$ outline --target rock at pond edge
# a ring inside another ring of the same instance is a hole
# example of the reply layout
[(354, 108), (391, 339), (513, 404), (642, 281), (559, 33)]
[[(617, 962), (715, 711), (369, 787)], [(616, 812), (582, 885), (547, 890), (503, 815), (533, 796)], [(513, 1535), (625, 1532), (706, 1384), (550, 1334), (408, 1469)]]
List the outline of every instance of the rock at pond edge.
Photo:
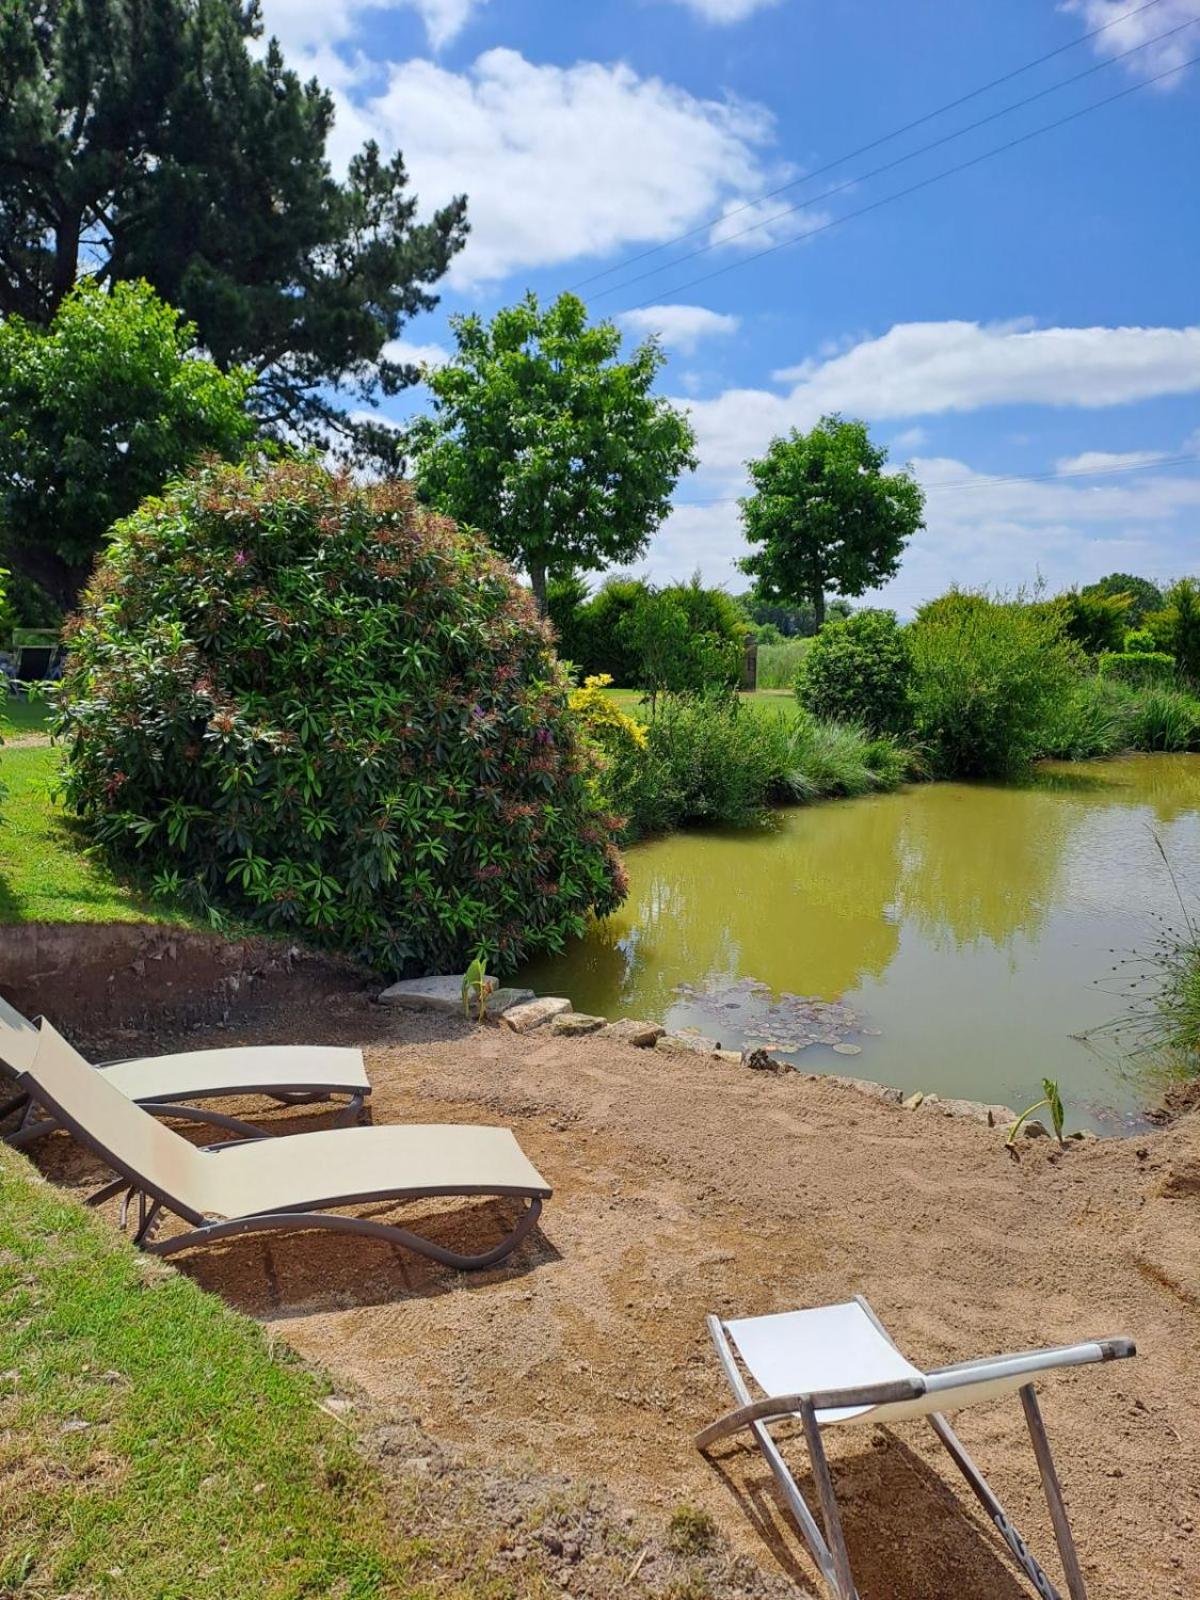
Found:
[(563, 997), (542, 997), (514, 1006), (502, 1013), (501, 1026), (521, 1034), (533, 1031), (554, 1018), (572, 1010), (571, 1000)]
[(603, 1037), (617, 1042), (622, 1042), (637, 1048), (653, 1048), (659, 1038), (663, 1037), (666, 1031), (662, 1025), (656, 1023), (631, 1019), (620, 1019), (608, 1024), (603, 1030)]
[(595, 1033), (605, 1026), (606, 1021), (605, 1017), (590, 1015), (569, 1010), (551, 1018), (549, 1025), (550, 1031), (556, 1035), (567, 1037), (576, 1037)]

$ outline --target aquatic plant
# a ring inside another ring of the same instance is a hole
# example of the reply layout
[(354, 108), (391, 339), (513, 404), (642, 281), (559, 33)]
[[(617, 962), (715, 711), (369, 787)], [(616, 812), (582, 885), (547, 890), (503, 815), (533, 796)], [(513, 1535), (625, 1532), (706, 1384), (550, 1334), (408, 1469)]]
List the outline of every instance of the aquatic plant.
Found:
[(1134, 702), (1131, 718), (1131, 737), (1135, 748), (1147, 751), (1186, 751), (1200, 747), (1200, 699), (1182, 690), (1159, 686), (1145, 689)]

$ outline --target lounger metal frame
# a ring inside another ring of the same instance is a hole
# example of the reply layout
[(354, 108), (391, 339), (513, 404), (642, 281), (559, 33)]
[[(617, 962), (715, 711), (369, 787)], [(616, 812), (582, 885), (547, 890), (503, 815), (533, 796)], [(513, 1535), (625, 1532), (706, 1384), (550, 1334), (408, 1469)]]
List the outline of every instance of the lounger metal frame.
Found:
[[(165, 1257), (187, 1248), (253, 1232), (323, 1229), (380, 1238), (459, 1270), (478, 1270), (497, 1264), (521, 1244), (535, 1225), (542, 1209), (543, 1195), (523, 1188), (475, 1186), (471, 1185), (400, 1187), (321, 1198), (318, 1209), (307, 1209), (318, 1202), (298, 1202), (275, 1211), (213, 1221), (154, 1185), (117, 1157), (25, 1073), (17, 1081), (54, 1117), (54, 1121), (120, 1175), (88, 1197), (87, 1204), (94, 1207), (125, 1191), (120, 1220), (125, 1226), (131, 1202), (137, 1201), (137, 1222), (132, 1242), (151, 1253)], [(452, 1251), (405, 1228), (368, 1218), (340, 1215), (334, 1207), (450, 1196), (486, 1196), (524, 1198), (527, 1206), (515, 1227), (491, 1250), (470, 1256)], [(164, 1210), (191, 1224), (189, 1231), (160, 1240), (154, 1237)], [(241, 1139), (209, 1147), (205, 1153), (217, 1158), (222, 1151), (242, 1147), (247, 1141)]]
[[(331, 1083), (298, 1085), (285, 1083), (253, 1084), (215, 1089), (200, 1088), (188, 1094), (187, 1099), (263, 1097), (288, 1107), (333, 1102), (340, 1096), (348, 1097), (338, 1111), (334, 1126), (349, 1126), (358, 1121), (364, 1109), (369, 1091)], [(248, 1121), (210, 1108), (183, 1104), (169, 1096), (154, 1095), (137, 1099), (133, 1102), (156, 1116), (200, 1123), (218, 1128), (243, 1139), (261, 1138), (266, 1130)], [(25, 1105), (25, 1113), (19, 1125), (7, 1138), (7, 1144), (20, 1149), (63, 1126), (57, 1116), (47, 1115), (40, 1092), (29, 1092), (14, 1097), (0, 1106), (0, 1120)], [(97, 1070), (120, 1063), (103, 1063)]]
[[(1105, 1339), (1062, 1348), (957, 1364), (913, 1380), (902, 1379), (858, 1388), (753, 1399), (737, 1361), (725, 1322), (710, 1314), (707, 1326), (723, 1369), (739, 1405), (699, 1433), (694, 1441), (701, 1452), (745, 1428), (753, 1435), (834, 1599), (857, 1600), (839, 1511), (816, 1412), (844, 1407), (881, 1406), (920, 1398), (928, 1393), (928, 1380), (961, 1373), (980, 1382), (1063, 1366), (1135, 1356), (1135, 1343), (1127, 1338)], [(941, 1412), (927, 1413), (930, 1425), (960, 1471), (1026, 1577), (1042, 1600), (1062, 1600), (1059, 1592), (1031, 1553), (984, 1477)], [(1087, 1600), (1087, 1592), (1032, 1377), (1019, 1391), (1071, 1600)], [(800, 1418), (811, 1462), (824, 1529), (808, 1506), (769, 1431), (770, 1423)], [(897, 1347), (863, 1296), (853, 1297), (889, 1345)]]

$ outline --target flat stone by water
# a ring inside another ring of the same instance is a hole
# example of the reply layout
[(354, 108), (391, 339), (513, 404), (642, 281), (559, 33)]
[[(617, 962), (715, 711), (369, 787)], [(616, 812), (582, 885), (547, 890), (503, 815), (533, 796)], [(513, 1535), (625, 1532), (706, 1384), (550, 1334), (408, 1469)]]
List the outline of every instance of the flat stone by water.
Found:
[(544, 996), (522, 1004), (516, 1005), (505, 1011), (501, 1017), (501, 1026), (521, 1034), (533, 1031), (559, 1016), (572, 1010), (571, 1001), (564, 997)]
[(462, 990), (465, 974), (438, 975), (398, 981), (382, 992), (379, 998), (383, 1004), (417, 1010), (459, 1013), (463, 1010)]

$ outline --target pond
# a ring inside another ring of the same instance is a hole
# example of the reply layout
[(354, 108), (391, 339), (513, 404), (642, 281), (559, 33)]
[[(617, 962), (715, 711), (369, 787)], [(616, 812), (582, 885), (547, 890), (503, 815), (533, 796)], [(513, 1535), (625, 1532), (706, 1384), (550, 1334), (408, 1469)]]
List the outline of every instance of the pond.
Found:
[(925, 1092), (1025, 1107), (1040, 1096), (1043, 1076), (1058, 1079), (1070, 1126), (1112, 1132), (1136, 1128), (1160, 1084), (1161, 1069), (1129, 1033), (1109, 1026), (1129, 1012), (1131, 993), (1146, 994), (1146, 957), (1168, 924), (1181, 920), (1171, 873), (1193, 895), (1200, 890), (1200, 756), (1161, 755), (1079, 765), (1049, 764), (1023, 785), (924, 784), (893, 794), (780, 810), (767, 828), (750, 832), (687, 831), (631, 848), (626, 857), (632, 887), (626, 904), (562, 956), (529, 964), (519, 979), (542, 993), (565, 994), (584, 1012), (658, 1020), (673, 1029), (695, 1029), (733, 1049), (761, 1043), (805, 1071), (846, 1073)]

